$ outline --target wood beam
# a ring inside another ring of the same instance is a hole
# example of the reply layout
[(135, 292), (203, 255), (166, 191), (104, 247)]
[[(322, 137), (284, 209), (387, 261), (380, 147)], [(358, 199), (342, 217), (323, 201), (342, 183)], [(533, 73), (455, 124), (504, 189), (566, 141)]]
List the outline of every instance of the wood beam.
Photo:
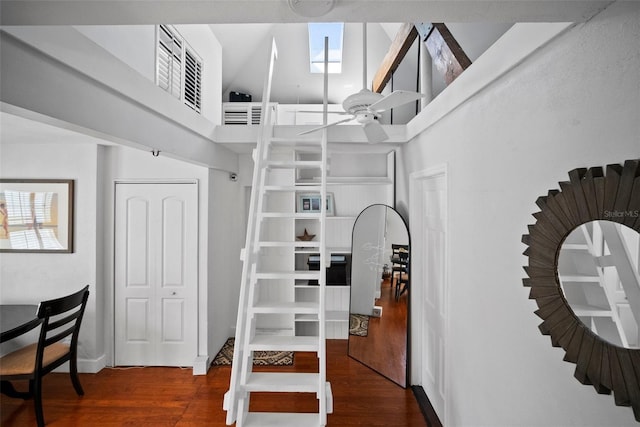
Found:
[(447, 85), (451, 83), (467, 68), (471, 65), (471, 61), (460, 46), (444, 23), (434, 23), (429, 34), (425, 35), (421, 33), (421, 37), (426, 45), (430, 55), (436, 68), (443, 76)]
[(390, 79), (393, 73), (397, 68), (418, 35), (417, 28), (411, 23), (406, 23), (402, 25), (397, 34), (374, 77), (373, 82), (372, 90), (380, 94)]
[(372, 91), (381, 93), (410, 48), (419, 33), (422, 42), (424, 42), (437, 70), (444, 78), (447, 85), (451, 83), (467, 68), (471, 65), (471, 61), (468, 57), (444, 23), (424, 23), (418, 24), (404, 23), (399, 30), (373, 79)]

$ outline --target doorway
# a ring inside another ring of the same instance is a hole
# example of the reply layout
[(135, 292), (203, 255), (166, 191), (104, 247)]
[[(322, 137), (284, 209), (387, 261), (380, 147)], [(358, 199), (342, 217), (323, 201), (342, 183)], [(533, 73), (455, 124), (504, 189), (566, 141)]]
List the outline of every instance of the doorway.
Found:
[(442, 424), (446, 426), (447, 366), (448, 285), (447, 262), (447, 172), (446, 165), (411, 174), (410, 181), (411, 210), (410, 214), (413, 248), (412, 255), (413, 293), (414, 309), (412, 313), (412, 331), (412, 384), (421, 385)]
[(117, 182), (115, 188), (114, 296), (115, 366), (192, 366), (197, 355), (198, 205), (198, 187), (195, 181), (175, 182)]

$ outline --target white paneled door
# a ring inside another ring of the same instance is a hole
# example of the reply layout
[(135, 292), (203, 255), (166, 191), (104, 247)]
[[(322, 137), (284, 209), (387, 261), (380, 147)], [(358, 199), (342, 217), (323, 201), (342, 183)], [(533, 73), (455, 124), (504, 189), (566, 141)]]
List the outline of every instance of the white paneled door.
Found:
[(418, 289), (414, 286), (413, 298), (419, 304), (414, 321), (419, 322), (420, 327), (412, 327), (416, 331), (412, 338), (418, 342), (419, 354), (415, 356), (419, 370), (418, 378), (411, 378), (422, 386), (441, 421), (446, 425), (445, 402), (446, 393), (445, 386), (446, 363), (447, 285), (447, 246), (447, 207), (446, 168), (412, 175), (412, 210), (411, 214), (412, 234), (412, 273), (423, 285)]
[(197, 183), (193, 182), (175, 183), (116, 183), (115, 242), (115, 365), (180, 366), (192, 366), (197, 354), (197, 238), (198, 232)]

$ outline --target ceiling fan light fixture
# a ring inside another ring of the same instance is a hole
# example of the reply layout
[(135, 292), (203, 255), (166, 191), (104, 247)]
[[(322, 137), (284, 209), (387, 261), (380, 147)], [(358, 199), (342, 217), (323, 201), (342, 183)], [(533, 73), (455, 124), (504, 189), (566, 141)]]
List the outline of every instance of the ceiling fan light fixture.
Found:
[(289, 8), (295, 13), (301, 16), (310, 18), (323, 16), (332, 10), (337, 0), (288, 0)]
[(370, 105), (376, 102), (381, 100), (384, 96), (378, 93), (373, 92), (367, 89), (363, 89), (358, 92), (349, 96), (344, 100), (342, 104), (345, 111), (351, 114), (355, 114), (362, 111), (367, 112)]

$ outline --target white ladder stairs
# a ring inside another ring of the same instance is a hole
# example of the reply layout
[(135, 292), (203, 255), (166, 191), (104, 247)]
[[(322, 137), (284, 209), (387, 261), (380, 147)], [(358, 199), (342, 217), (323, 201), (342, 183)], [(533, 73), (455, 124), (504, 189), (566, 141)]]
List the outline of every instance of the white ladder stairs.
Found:
[[(273, 42), (268, 76), (265, 81), (262, 103), (261, 129), (254, 154), (254, 172), (245, 247), (242, 252), (243, 266), (230, 386), (224, 398), (223, 408), (227, 411), (226, 424), (240, 427), (261, 426), (324, 426), (327, 422), (327, 414), (332, 412), (333, 401), (330, 384), (326, 379), (325, 287), (325, 267), (315, 271), (293, 269), (284, 271), (275, 269), (263, 254), (271, 250), (283, 250), (293, 258), (296, 247), (320, 253), (321, 265), (328, 265), (325, 240), (326, 203), (321, 203), (321, 212), (307, 213), (296, 212), (295, 192), (318, 193), (322, 200), (326, 200), (327, 142), (326, 131), (322, 131), (322, 138), (288, 139), (274, 138), (270, 117), (271, 112), (267, 107), (270, 95), (271, 77), (277, 52)], [(255, 351), (285, 351), (316, 352), (318, 359), (318, 372), (307, 373), (253, 371), (253, 355)], [(287, 393), (315, 393), (318, 401), (318, 412), (309, 413), (289, 412), (250, 412), (249, 404), (253, 392), (279, 393), (285, 406), (288, 399)], [(296, 336), (295, 327), (289, 332), (261, 333), (260, 322), (273, 316), (293, 317), (297, 315), (317, 316), (318, 334), (314, 336)], [(271, 221), (287, 221), (291, 224), (300, 218), (318, 220), (319, 232), (314, 241), (296, 241), (293, 231), (288, 238), (274, 239), (268, 228)], [(290, 286), (292, 290), (296, 280), (318, 280), (318, 299), (313, 302), (296, 302), (295, 298), (263, 299), (263, 288), (270, 286)], [(320, 169), (321, 181), (315, 185), (282, 185), (270, 182), (274, 171), (286, 171), (292, 176), (306, 168)], [(296, 160), (294, 152), (301, 149), (319, 153), (319, 160)], [(288, 206), (274, 206), (268, 199), (274, 194), (290, 194)], [(291, 155), (289, 160), (283, 160), (283, 152)]]

